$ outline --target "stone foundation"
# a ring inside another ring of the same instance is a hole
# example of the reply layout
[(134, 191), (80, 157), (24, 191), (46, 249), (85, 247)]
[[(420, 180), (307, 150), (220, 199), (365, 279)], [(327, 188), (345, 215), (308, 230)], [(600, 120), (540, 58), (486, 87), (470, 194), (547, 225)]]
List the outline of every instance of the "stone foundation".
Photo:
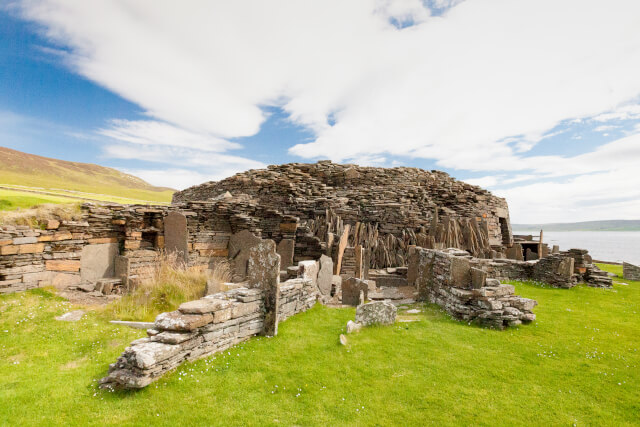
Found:
[(514, 295), (514, 286), (501, 284), (495, 279), (488, 279), (482, 284), (483, 276), (479, 279), (472, 277), (473, 260), (466, 252), (457, 250), (441, 251), (431, 249), (415, 248), (410, 258), (410, 266), (421, 300), (437, 304), (453, 317), (459, 320), (499, 329), (533, 321), (536, 315), (531, 311), (538, 302)]

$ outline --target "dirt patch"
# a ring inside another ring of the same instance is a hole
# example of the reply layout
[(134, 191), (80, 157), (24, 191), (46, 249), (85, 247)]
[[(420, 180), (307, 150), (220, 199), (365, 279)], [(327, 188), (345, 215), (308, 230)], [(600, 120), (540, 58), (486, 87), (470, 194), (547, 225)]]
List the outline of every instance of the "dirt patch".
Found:
[(85, 362), (87, 361), (87, 357), (85, 356), (81, 358), (67, 363), (60, 366), (60, 370), (66, 371), (69, 370), (75, 369), (77, 368)]
[(58, 295), (68, 300), (72, 304), (88, 308), (95, 307), (103, 307), (121, 297), (118, 295), (97, 295), (77, 290), (63, 290), (58, 292)]

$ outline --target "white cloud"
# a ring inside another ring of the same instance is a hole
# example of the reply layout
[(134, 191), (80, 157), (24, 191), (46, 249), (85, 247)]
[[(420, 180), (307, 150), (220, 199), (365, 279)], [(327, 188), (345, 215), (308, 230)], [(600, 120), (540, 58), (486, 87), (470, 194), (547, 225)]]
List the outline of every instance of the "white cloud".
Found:
[(240, 148), (239, 144), (230, 142), (223, 139), (208, 135), (192, 132), (169, 124), (151, 120), (139, 120), (135, 121), (123, 120), (112, 120), (109, 127), (97, 130), (97, 133), (110, 138), (121, 141), (139, 145), (155, 146), (157, 145), (166, 146), (183, 147), (208, 151), (224, 151), (229, 149)]
[(622, 105), (617, 108), (610, 111), (605, 112), (594, 117), (593, 120), (600, 122), (607, 122), (613, 120), (621, 120), (640, 119), (640, 104), (635, 104), (631, 103), (631, 104)]
[(153, 182), (154, 185), (167, 187), (180, 190), (191, 186), (195, 183), (203, 183), (209, 181), (216, 181), (231, 175), (239, 171), (230, 171), (223, 169), (216, 169), (216, 173), (210, 174), (201, 173), (193, 170), (174, 168), (170, 169), (122, 169), (123, 172), (139, 177), (148, 182)]
[[(569, 159), (559, 156), (522, 157), (559, 122), (592, 118), (599, 122), (640, 117), (640, 106), (634, 103), (640, 95), (640, 2), (580, 0), (464, 0), (432, 0), (430, 6), (449, 10), (441, 17), (434, 16), (416, 0), (299, 0), (230, 2), (149, 0), (126, 1), (98, 0), (23, 0), (21, 9), (24, 16), (45, 26), (47, 36), (70, 49), (65, 59), (77, 72), (144, 108), (150, 121), (115, 122), (101, 133), (129, 144), (109, 145), (109, 155), (132, 159), (136, 152), (148, 160), (157, 161), (167, 154), (192, 166), (212, 160), (205, 152), (239, 168), (252, 161), (222, 154), (234, 146), (227, 139), (257, 134), (266, 117), (263, 108), (272, 104), (283, 108), (293, 121), (315, 132), (315, 141), (294, 145), (288, 152), (301, 157), (374, 162), (395, 155), (434, 159), (440, 167), (497, 174), (511, 172), (548, 176), (580, 175), (564, 183), (556, 182), (534, 187), (520, 186), (527, 191), (548, 191), (529, 212), (546, 200), (547, 207), (556, 202), (552, 194), (563, 194), (560, 205), (570, 204), (572, 192), (558, 188), (575, 188), (592, 178), (621, 189), (636, 177), (628, 172), (630, 163), (639, 156), (636, 139), (613, 143), (587, 154)], [(389, 21), (416, 24), (400, 30)], [(502, 184), (513, 177), (500, 177)], [(515, 190), (508, 193), (518, 201)]]
[[(536, 173), (519, 175), (503, 179), (504, 176), (488, 176), (466, 182), (490, 187), (496, 194), (508, 200), (512, 220), (517, 223), (552, 222), (574, 222), (584, 220), (625, 219), (636, 219), (640, 217), (640, 181), (637, 170), (640, 157), (640, 132), (606, 144), (590, 152), (570, 157), (552, 156), (528, 158), (532, 170)], [(508, 188), (504, 186), (528, 180), (527, 184)]]

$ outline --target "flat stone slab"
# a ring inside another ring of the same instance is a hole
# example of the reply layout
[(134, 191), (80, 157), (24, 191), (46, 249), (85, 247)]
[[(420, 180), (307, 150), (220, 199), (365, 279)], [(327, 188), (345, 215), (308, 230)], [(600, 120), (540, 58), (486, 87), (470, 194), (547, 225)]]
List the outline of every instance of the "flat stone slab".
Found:
[(127, 321), (113, 320), (109, 323), (113, 324), (125, 326), (130, 327), (136, 329), (150, 329), (154, 327), (154, 322), (147, 322)]
[(421, 310), (417, 309), (411, 309), (406, 311), (407, 314), (417, 314), (421, 312)]
[(210, 313), (204, 314), (184, 314), (179, 311), (172, 312), (162, 313), (158, 315), (154, 324), (155, 328), (160, 330), (177, 331), (190, 331), (214, 321), (213, 317)]
[(69, 312), (68, 312), (54, 318), (59, 321), (75, 322), (81, 320), (85, 313), (85, 311), (83, 310), (77, 310)]
[(218, 310), (228, 307), (230, 305), (229, 302), (224, 300), (211, 298), (205, 298), (196, 300), (183, 303), (179, 307), (179, 311), (186, 314), (200, 314), (211, 313)]

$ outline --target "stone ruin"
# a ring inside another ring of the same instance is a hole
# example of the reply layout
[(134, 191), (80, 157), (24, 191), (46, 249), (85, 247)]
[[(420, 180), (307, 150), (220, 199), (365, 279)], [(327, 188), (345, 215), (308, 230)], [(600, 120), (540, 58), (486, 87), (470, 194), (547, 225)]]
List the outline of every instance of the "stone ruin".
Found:
[(162, 252), (170, 253), (191, 269), (212, 271), (219, 262), (228, 262), (233, 268), (232, 283), (218, 289), (211, 283), (204, 298), (183, 304), (177, 311), (160, 315), (146, 338), (133, 342), (111, 368), (102, 386), (113, 388), (141, 388), (179, 364), (221, 351), (257, 334), (276, 335), (279, 322), (313, 306), (317, 302), (334, 306), (349, 305), (361, 307), (368, 301), (383, 303), (370, 313), (383, 313), (386, 306), (422, 301), (438, 304), (455, 319), (499, 329), (535, 320), (535, 301), (514, 295), (514, 286), (499, 283), (506, 280), (532, 280), (567, 289), (579, 283), (600, 287), (611, 287), (611, 279), (594, 265), (586, 250), (548, 251), (539, 241), (535, 259), (524, 260), (523, 249), (532, 239), (513, 240), (506, 201), (478, 187), (454, 180), (445, 173), (411, 168), (384, 169), (334, 164), (325, 160), (314, 164), (291, 164), (250, 171), (175, 193), (172, 206), (84, 204), (81, 221), (50, 220), (42, 230), (9, 225), (0, 229), (0, 294), (46, 286), (86, 292), (97, 297), (117, 298), (147, 278)]
[(624, 262), (623, 265), (623, 278), (627, 280), (640, 281), (640, 266), (637, 266), (630, 263)]

